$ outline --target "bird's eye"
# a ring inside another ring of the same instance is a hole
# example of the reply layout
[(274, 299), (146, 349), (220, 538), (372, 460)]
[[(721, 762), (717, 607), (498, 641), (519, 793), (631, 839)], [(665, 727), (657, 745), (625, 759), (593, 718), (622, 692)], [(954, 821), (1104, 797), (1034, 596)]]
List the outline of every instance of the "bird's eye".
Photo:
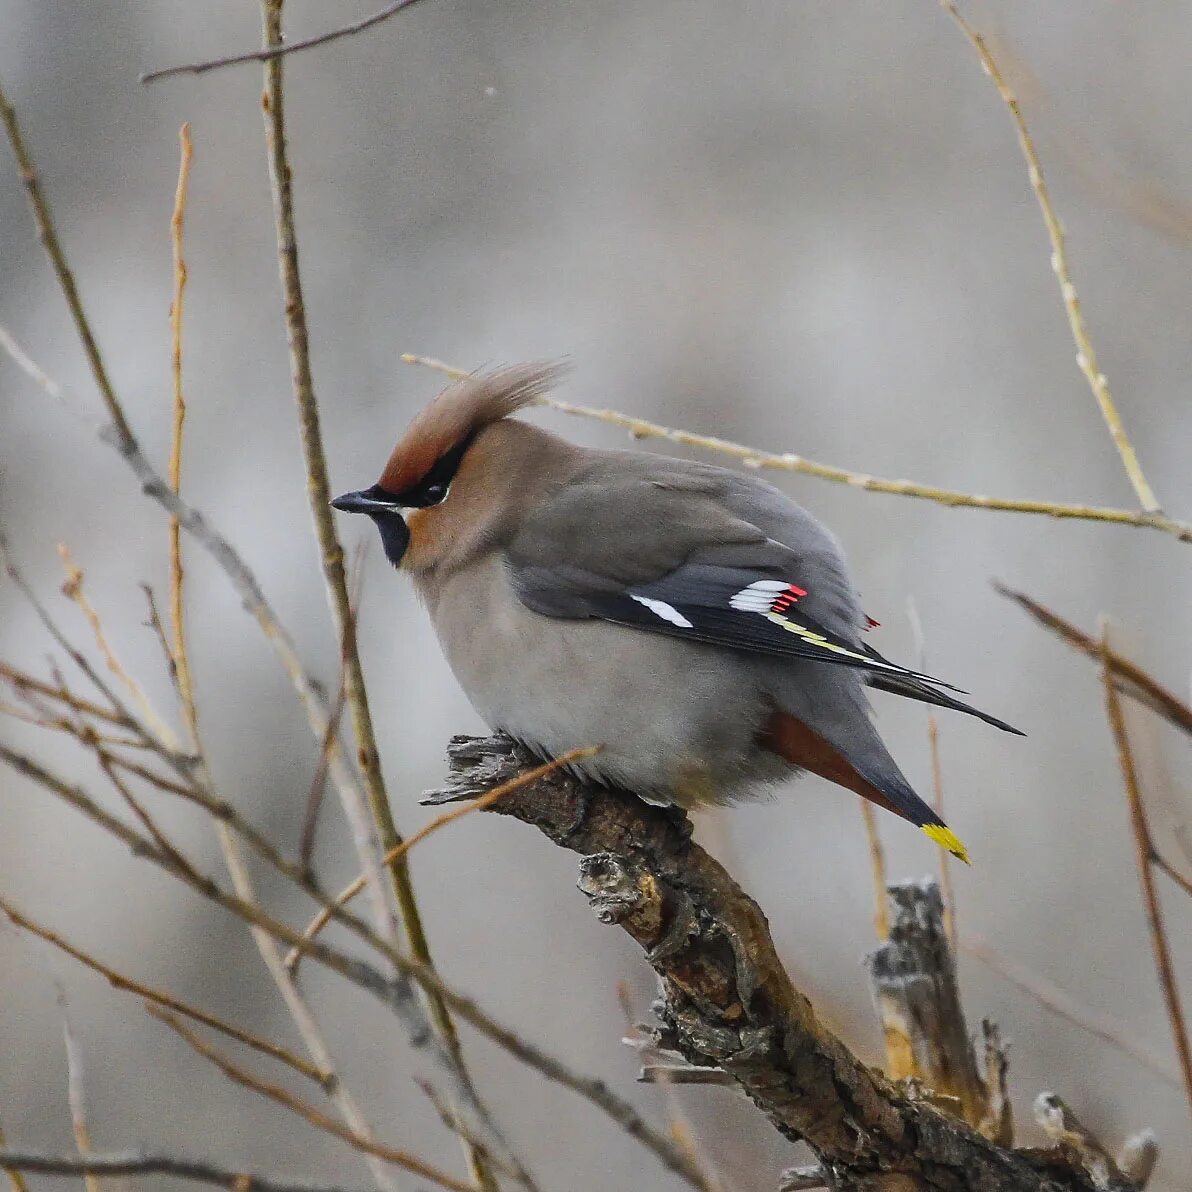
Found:
[(424, 494), (426, 501), (428, 505), (435, 505), (440, 503), (446, 498), (448, 489), (446, 485), (436, 483), (426, 487)]

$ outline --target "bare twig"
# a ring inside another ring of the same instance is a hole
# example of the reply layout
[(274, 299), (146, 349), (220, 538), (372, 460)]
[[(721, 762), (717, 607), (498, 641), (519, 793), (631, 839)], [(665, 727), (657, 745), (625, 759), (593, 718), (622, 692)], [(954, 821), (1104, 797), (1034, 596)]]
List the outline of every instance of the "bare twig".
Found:
[[(320, 748), (315, 770), (307, 798), (299, 846), (299, 863), (308, 874), (312, 871), (314, 847), (319, 817), (325, 795), (327, 773), (331, 758), (337, 746), (340, 726), (346, 703), (346, 656), (342, 648), (334, 700)], [(363, 578), (363, 549), (357, 552), (354, 567), (354, 574), (349, 605), (349, 615), (351, 619), (351, 635), (354, 635), (361, 601), (361, 590)], [(379, 876), (383, 862), (363, 877)], [(380, 900), (384, 901), (384, 891), (379, 889)]]
[[(539, 766), (488, 792), (466, 805), (441, 814), (415, 833), (404, 840), (382, 858), (383, 864), (390, 865), (399, 860), (415, 845), (438, 829), (472, 812), (490, 807), (500, 798), (576, 761), (594, 755), (599, 747), (587, 747), (570, 750), (556, 759)], [(366, 879), (364, 875), (359, 875), (334, 898), (335, 907), (342, 907), (357, 896), (364, 887)], [(303, 940), (313, 940), (332, 919), (332, 912), (325, 908), (318, 913), (303, 933)], [(295, 972), (303, 954), (301, 949), (293, 949), (286, 958), (286, 966)]]
[(640, 1067), (637, 1079), (639, 1083), (666, 1085), (693, 1085), (737, 1088), (736, 1083), (730, 1075), (719, 1068), (699, 1067), (683, 1064), (647, 1064)]
[(1163, 872), (1185, 893), (1192, 897), (1192, 882), (1178, 870), (1160, 853), (1152, 846), (1152, 863)]
[(418, 0), (396, 0), (380, 10), (351, 24), (314, 36), (280, 45), (209, 60), (183, 64), (142, 73), (139, 78), (141, 84), (148, 84), (166, 78), (184, 74), (200, 74), (227, 66), (251, 62), (264, 62), (274, 58), (326, 44), (347, 36), (354, 35), (380, 23), (418, 2)]
[(73, 696), (68, 700), (61, 690), (0, 660), (0, 678), (10, 683), (18, 693), (32, 692), (45, 697), (70, 703), (88, 716), (115, 725), (126, 726), (126, 722), (119, 714), (78, 696)]
[(990, 51), (985, 38), (972, 27), (959, 11), (953, 0), (940, 1), (977, 53), (983, 69), (994, 85), (1014, 124), (1021, 150), (1027, 164), (1029, 180), (1042, 215), (1052, 252), (1051, 265), (1059, 285), (1068, 322), (1077, 352), (1077, 362), (1100, 408), (1102, 415), (1142, 509), (1148, 514), (1159, 514), (1162, 508), (1143, 473), (1132, 445), (1127, 436), (1104, 373), (1100, 369), (1084, 319), (1078, 294), (1072, 281), (1063, 226), (1054, 209), (1035, 146), (1015, 94), (1006, 81)]
[(51, 261), (81, 340), (100, 394), (111, 421), (114, 443), (123, 454), (127, 445), (136, 445), (132, 433), (110, 382), (98, 347), (83, 309), (73, 274), (68, 265), (41, 188), (39, 176), (22, 135), (15, 113), (4, 91), (0, 86), (0, 119), (3, 123), (26, 191), (39, 238)]
[[(354, 1192), (342, 1185), (327, 1185), (260, 1175), (174, 1155), (142, 1152), (126, 1152), (77, 1156), (62, 1156), (0, 1148), (0, 1165), (15, 1173), (21, 1170), (52, 1176), (77, 1176), (87, 1174), (136, 1177), (159, 1175), (222, 1187), (235, 1192)], [(18, 1187), (23, 1191), (25, 1186), (22, 1180)]]
[(1029, 596), (995, 582), (995, 590), (1019, 605), (1038, 622), (1068, 644), (1099, 663), (1108, 663), (1116, 689), (1138, 702), (1144, 704), (1177, 728), (1192, 734), (1192, 707), (1182, 701), (1147, 672), (1113, 649), (1103, 652), (1101, 644), (1096, 639)]
[[(940, 888), (943, 899), (943, 920), (945, 933), (954, 957), (958, 960), (957, 918), (951, 872), (949, 851), (940, 844), (938, 850)], [(932, 785), (932, 808), (943, 820), (944, 816), (944, 795), (938, 721), (932, 709), (927, 705), (926, 714)], [(907, 610), (915, 644), (916, 667), (927, 674), (926, 636), (917, 605), (913, 598), (908, 598)]]
[(1137, 1042), (1131, 1029), (1095, 1013), (1053, 982), (998, 952), (980, 937), (967, 931), (962, 949), (1027, 994), (1049, 1011), (1096, 1037), (1139, 1063), (1176, 1088), (1182, 1087), (1179, 1069), (1165, 1057)]
[(1158, 893), (1155, 887), (1152, 864), (1154, 848), (1142, 798), (1120, 698), (1109, 659), (1109, 630), (1107, 621), (1103, 626), (1101, 638), (1103, 653), (1102, 675), (1108, 719), (1116, 745), (1129, 812), (1138, 868), (1157, 974), (1166, 1007), (1190, 1111), (1192, 1111), (1192, 1054)]
[(457, 1180), (407, 1151), (379, 1143), (343, 1125), (280, 1086), (263, 1080), (242, 1069), (188, 1028), (175, 1016), (151, 1003), (146, 1003), (145, 1008), (154, 1017), (169, 1027), (201, 1056), (209, 1061), (233, 1082), (276, 1102), (318, 1129), (341, 1139), (354, 1148), (399, 1166), (452, 1192), (474, 1192), (471, 1185)]
[(868, 847), (873, 888), (875, 937), (880, 941), (885, 941), (889, 935), (889, 919), (886, 893), (887, 879), (885, 857), (875, 810), (868, 800), (859, 797), (859, 805), (864, 823)]
[[(306, 470), (308, 494), (326, 587), (344, 665), (346, 697), (354, 731), (356, 753), (373, 819), (383, 851), (390, 852), (401, 842), (385, 788), (355, 631), (342, 551), (332, 517), (331, 496), (312, 371), (295, 225), (293, 179), (286, 139), (283, 57), (274, 52), (264, 60), (263, 111), (274, 212), (280, 277), (294, 396)], [(433, 964), (408, 867), (401, 860), (390, 863), (389, 874), (411, 953), (423, 965)], [(432, 1024), (458, 1068), (460, 1082), (480, 1109), (451, 1017), (441, 999), (428, 992), (426, 999)], [(261, 0), (263, 49), (275, 51), (283, 45), (282, 15), (284, 0)], [(464, 1146), (470, 1171), (485, 1192), (496, 1192), (496, 1185), (486, 1167), (482, 1154), (465, 1141)]]
[(0, 1170), (4, 1171), (12, 1192), (28, 1192), (27, 1184), (18, 1165), (5, 1162), (7, 1149), (7, 1139), (1, 1124), (0, 1127)]
[[(47, 789), (125, 845), (207, 899), (283, 943), (298, 947), (393, 1011), (403, 1023), (413, 1050), (429, 1055), (466, 1107), (469, 1132), (484, 1139), (486, 1146), (503, 1148), (503, 1141), (460, 1082), (458, 1069), (430, 1030), (427, 1019), (405, 980), (394, 980), (363, 961), (347, 955), (318, 940), (307, 940), (240, 892), (245, 887), (238, 881), (236, 894), (229, 893), (211, 879), (183, 871), (148, 839), (106, 812), (85, 790), (58, 777), (32, 758), (0, 743), (0, 761)], [(697, 1173), (690, 1173), (668, 1138), (655, 1132), (634, 1109), (600, 1081), (578, 1073), (486, 1014), (475, 1002), (452, 988), (432, 969), (398, 952), (389, 942), (343, 908), (335, 907), (335, 918), (381, 954), (404, 977), (437, 994), (452, 1011), (514, 1057), (553, 1081), (579, 1093), (658, 1155), (664, 1163), (702, 1189)], [(307, 1039), (307, 1030), (297, 1014), (310, 1012), (299, 999), (297, 1010), (291, 1004), (291, 1013)], [(327, 907), (335, 904), (319, 892)], [(330, 1057), (322, 1067), (331, 1070)], [(513, 1158), (501, 1151), (502, 1160)], [(314, 895), (315, 887), (304, 886)]]
[[(93, 1142), (90, 1130), (83, 1060), (80, 1048), (72, 1030), (67, 999), (64, 989), (59, 986), (57, 999), (62, 1017), (63, 1038), (67, 1067), (67, 1081), (68, 1101), (74, 1138), (79, 1155), (86, 1156), (93, 1151)], [(103, 1192), (103, 1186), (96, 1173), (84, 1173), (84, 1182), (87, 1192)]]
[[(576, 405), (551, 398), (540, 398), (536, 404), (570, 415), (592, 419), (623, 428), (637, 439), (659, 438), (678, 444), (726, 455), (751, 468), (779, 470), (809, 475), (862, 490), (922, 499), (952, 507), (967, 507), (1151, 528), (1172, 535), (1182, 542), (1192, 542), (1192, 523), (1176, 520), (1161, 514), (1087, 505), (1078, 505), (1026, 499), (1000, 498), (962, 492), (905, 480), (890, 480), (818, 462), (792, 453), (773, 453), (720, 438), (670, 428), (613, 410)], [(433, 358), (405, 353), (400, 358), (403, 363), (423, 365), (458, 379), (469, 374)]]
[[(189, 122), (180, 127), (180, 162), (174, 207), (170, 223), (174, 286), (170, 314), (171, 338), (171, 369), (173, 384), (173, 416), (168, 478), (171, 489), (178, 495), (181, 491), (184, 425), (187, 411), (183, 386), (182, 326), (184, 295), (189, 273), (182, 248), (188, 188), (193, 151)], [(171, 646), (170, 650), (184, 720), (193, 750), (199, 750), (198, 716), (186, 637), (184, 611), (184, 575), (181, 545), (181, 527), (178, 515), (171, 515), (169, 525)]]
[(57, 549), (67, 576), (62, 592), (77, 605), (90, 627), (97, 646), (108, 668), (123, 684), (157, 739), (176, 749), (177, 741), (173, 732), (156, 711), (140, 686), (122, 664), (108, 640), (98, 613), (84, 590), (84, 574), (74, 561), (66, 544), (61, 542)]
[(36, 936), (106, 979), (113, 988), (131, 993), (188, 1017), (288, 1066), (328, 1090), (333, 1078), (305, 1060), (286, 1049), (155, 988), (146, 985), (119, 972), (48, 928), (31, 919), (0, 895), (0, 909), (16, 927)]
[[(57, 237), (49, 208), (13, 111), (0, 88), (0, 112), (27, 190), (34, 218), (90, 362), (93, 377), (111, 417), (113, 426), (95, 426), (89, 415), (66, 402), (61, 389), (38, 368), (25, 369), (53, 398), (60, 399), (70, 412), (81, 419), (124, 459), (147, 495), (180, 522), (225, 573), (249, 613), (255, 618), (290, 678), (315, 736), (321, 740), (327, 725), (327, 712), (321, 688), (304, 668), (293, 642), (265, 597), (254, 574), (231, 544), (179, 496), (154, 469), (133, 435), (108, 376)], [(380, 852), (357, 776), (337, 747), (330, 761), (330, 771), (338, 789), (364, 870), (376, 865)], [(82, 656), (47, 622), (48, 629), (119, 712), (127, 713)], [(379, 925), (388, 926), (391, 922), (380, 881), (369, 884), (375, 892), (374, 915)], [(17, 361), (23, 368), (27, 357), (22, 352)], [(33, 601), (44, 623), (47, 617)]]

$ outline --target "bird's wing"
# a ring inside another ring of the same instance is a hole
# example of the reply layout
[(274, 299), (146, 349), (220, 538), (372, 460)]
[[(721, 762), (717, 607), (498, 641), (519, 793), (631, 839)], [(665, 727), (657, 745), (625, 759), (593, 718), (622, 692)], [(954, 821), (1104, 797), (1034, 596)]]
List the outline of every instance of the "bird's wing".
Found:
[(808, 659), (947, 686), (887, 660), (859, 642), (859, 626), (830, 613), (840, 605), (838, 589), (847, 580), (838, 554), (824, 555), (825, 531), (802, 552), (774, 539), (756, 525), (735, 514), (719, 470), (626, 474), (623, 463), (614, 476), (606, 473), (571, 486), (533, 512), (506, 551), (514, 589), (525, 606), (551, 617), (593, 618), (745, 652)]

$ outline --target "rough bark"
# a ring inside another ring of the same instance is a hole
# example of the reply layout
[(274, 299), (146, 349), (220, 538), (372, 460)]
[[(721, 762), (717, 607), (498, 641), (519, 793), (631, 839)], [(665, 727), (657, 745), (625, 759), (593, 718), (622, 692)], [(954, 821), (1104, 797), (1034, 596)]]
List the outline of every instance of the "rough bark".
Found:
[[(895, 1086), (855, 1057), (818, 1019), (808, 999), (793, 987), (777, 956), (764, 913), (716, 861), (691, 840), (686, 817), (648, 805), (630, 793), (594, 787), (561, 770), (496, 802), (490, 810), (532, 824), (556, 844), (581, 854), (579, 886), (601, 922), (620, 926), (640, 944), (660, 980), (658, 1043), (697, 1065), (726, 1071), (787, 1139), (806, 1141), (822, 1165), (828, 1185), (839, 1192), (1092, 1192), (1095, 1183), (1060, 1151), (1011, 1150), (996, 1145), (965, 1124)], [(538, 761), (506, 737), (454, 738), (448, 751), (452, 770), (446, 789), (430, 793), (425, 802), (438, 803), (481, 795)]]

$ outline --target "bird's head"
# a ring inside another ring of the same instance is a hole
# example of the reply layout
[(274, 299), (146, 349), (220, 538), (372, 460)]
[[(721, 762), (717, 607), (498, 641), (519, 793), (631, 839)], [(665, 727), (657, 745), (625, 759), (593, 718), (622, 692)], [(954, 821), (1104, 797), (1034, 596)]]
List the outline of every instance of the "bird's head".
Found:
[(527, 363), (467, 377), (446, 388), (416, 416), (393, 451), (377, 483), (368, 488), (341, 494), (330, 503), (343, 512), (367, 514), (377, 525), (387, 557), (396, 566), (400, 565), (411, 543), (411, 528), (403, 511), (428, 509), (446, 503), (466, 457), (484, 431), (544, 395), (562, 372), (557, 364)]

